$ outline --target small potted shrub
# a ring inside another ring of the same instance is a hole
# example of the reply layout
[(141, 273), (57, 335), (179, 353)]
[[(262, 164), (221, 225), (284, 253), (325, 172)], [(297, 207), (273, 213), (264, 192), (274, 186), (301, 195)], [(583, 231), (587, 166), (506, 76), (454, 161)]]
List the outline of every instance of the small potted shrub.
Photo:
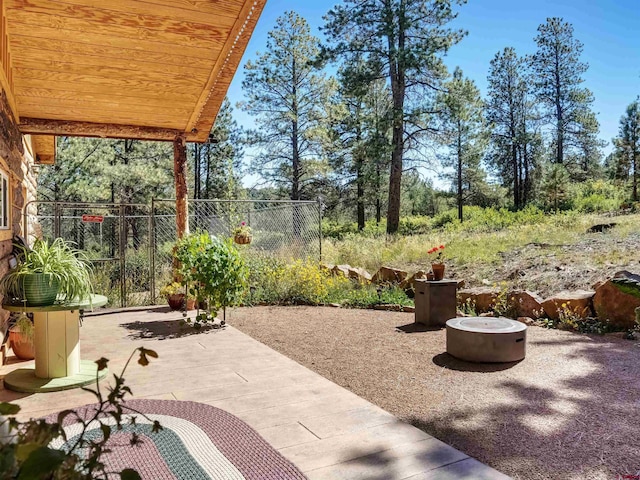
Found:
[(237, 227), (236, 227), (233, 233), (234, 235), (234, 242), (238, 244), (250, 244), (252, 239), (251, 228), (244, 221)]
[(52, 305), (58, 299), (61, 303), (90, 298), (93, 292), (91, 282), (91, 266), (84, 253), (73, 248), (61, 238), (57, 238), (52, 242), (37, 239), (32, 250), (19, 246), (22, 250), (21, 261), (0, 282), (0, 289), (4, 295), (5, 299), (11, 299), (20, 303), (26, 302), (26, 306), (43, 306)]
[(26, 314), (22, 313), (15, 321), (9, 329), (9, 338), (11, 348), (16, 357), (22, 360), (30, 360), (35, 357), (34, 340), (34, 326), (32, 321)]
[[(169, 305), (172, 310), (181, 310), (184, 305), (186, 295), (184, 286), (178, 282), (173, 282), (164, 286), (160, 291), (160, 295), (165, 297)], [(187, 310), (193, 310), (195, 307), (195, 298), (191, 295), (188, 296), (186, 306)]]

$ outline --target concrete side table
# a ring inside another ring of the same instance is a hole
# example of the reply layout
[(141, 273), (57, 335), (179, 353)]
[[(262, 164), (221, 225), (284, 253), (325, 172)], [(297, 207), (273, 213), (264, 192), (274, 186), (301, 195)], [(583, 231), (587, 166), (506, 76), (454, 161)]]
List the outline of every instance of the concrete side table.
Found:
[(425, 280), (415, 280), (415, 322), (434, 327), (443, 327), (449, 319), (456, 317), (456, 304), (457, 282), (452, 280), (431, 281)]
[(86, 299), (81, 301), (42, 307), (30, 307), (11, 303), (2, 305), (3, 309), (14, 312), (33, 313), (34, 325), (35, 369), (18, 369), (4, 377), (4, 385), (10, 389), (23, 392), (36, 392), (60, 390), (85, 385), (96, 380), (96, 368), (94, 362), (83, 362), (80, 358), (79, 322), (80, 310), (103, 306), (108, 302), (107, 297), (100, 295), (92, 295), (91, 299)]

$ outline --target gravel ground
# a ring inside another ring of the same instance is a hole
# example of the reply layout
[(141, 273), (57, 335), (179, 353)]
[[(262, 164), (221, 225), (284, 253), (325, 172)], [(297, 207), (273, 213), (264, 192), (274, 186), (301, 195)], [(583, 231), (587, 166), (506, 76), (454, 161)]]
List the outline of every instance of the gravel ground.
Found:
[(622, 475), (640, 474), (640, 343), (615, 336), (591, 336), (534, 327), (529, 327), (527, 358), (517, 364), (481, 365), (457, 361), (445, 353), (445, 330), (429, 331), (414, 327), (413, 314), (366, 310), (354, 310), (324, 307), (255, 307), (235, 309), (228, 318), (230, 324), (329, 379), (464, 452), (517, 479), (615, 479)]

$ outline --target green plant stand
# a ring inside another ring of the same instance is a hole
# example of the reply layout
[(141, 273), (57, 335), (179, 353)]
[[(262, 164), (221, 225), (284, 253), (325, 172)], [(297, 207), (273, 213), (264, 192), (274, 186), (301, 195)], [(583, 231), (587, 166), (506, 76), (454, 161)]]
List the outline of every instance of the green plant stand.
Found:
[[(95, 381), (97, 370), (93, 362), (80, 361), (79, 318), (80, 311), (105, 305), (108, 301), (105, 296), (93, 294), (91, 298), (76, 302), (39, 307), (27, 307), (11, 303), (2, 305), (3, 309), (14, 312), (33, 313), (35, 330), (34, 335), (35, 357), (35, 369), (18, 369), (5, 376), (4, 383), (6, 388), (22, 392), (47, 392), (79, 387)], [(100, 372), (100, 379), (106, 375), (106, 370)]]

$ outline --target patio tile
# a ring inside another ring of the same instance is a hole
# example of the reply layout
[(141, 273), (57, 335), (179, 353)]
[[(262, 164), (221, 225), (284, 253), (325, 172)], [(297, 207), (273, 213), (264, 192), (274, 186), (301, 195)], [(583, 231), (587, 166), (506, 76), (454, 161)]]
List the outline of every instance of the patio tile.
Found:
[(329, 415), (307, 418), (302, 421), (303, 425), (320, 438), (325, 438), (338, 435), (355, 432), (359, 430), (397, 421), (396, 417), (389, 413), (373, 405), (368, 405), (362, 408), (340, 412)]
[(319, 438), (299, 423), (290, 423), (292, 424), (280, 425), (259, 430), (258, 433), (270, 443), (274, 448), (279, 449), (291, 446), (314, 441)]
[(511, 478), (491, 468), (472, 458), (467, 459), (454, 463), (445, 466), (431, 471), (408, 477), (402, 480), (508, 480)]
[[(172, 399), (196, 401), (213, 405), (233, 413), (255, 429), (276, 448), (308, 475), (310, 480), (337, 479), (399, 480), (404, 479), (502, 479), (506, 477), (413, 427), (397, 420), (394, 416), (231, 327), (202, 334), (170, 338), (136, 338), (130, 324), (138, 328), (146, 322), (173, 322), (181, 318), (172, 313), (135, 311), (85, 318), (81, 333), (82, 357), (86, 359), (109, 358), (110, 371), (119, 373), (133, 350), (140, 346), (156, 350), (160, 356), (145, 368), (138, 367), (135, 356), (124, 378), (137, 398)], [(59, 410), (76, 407), (95, 401), (94, 396), (79, 389), (45, 394), (27, 395), (0, 389), (0, 401), (13, 401), (22, 406), (21, 418), (40, 417)], [(0, 377), (14, 369), (32, 366), (32, 361), (0, 367)]]
[[(429, 470), (433, 471), (439, 467), (468, 458), (466, 455), (433, 438), (424, 440), (361, 456), (342, 462), (339, 469), (335, 469), (335, 464), (326, 467), (305, 472), (309, 480), (345, 480), (402, 478)], [(357, 453), (361, 453), (367, 450), (353, 450)]]

